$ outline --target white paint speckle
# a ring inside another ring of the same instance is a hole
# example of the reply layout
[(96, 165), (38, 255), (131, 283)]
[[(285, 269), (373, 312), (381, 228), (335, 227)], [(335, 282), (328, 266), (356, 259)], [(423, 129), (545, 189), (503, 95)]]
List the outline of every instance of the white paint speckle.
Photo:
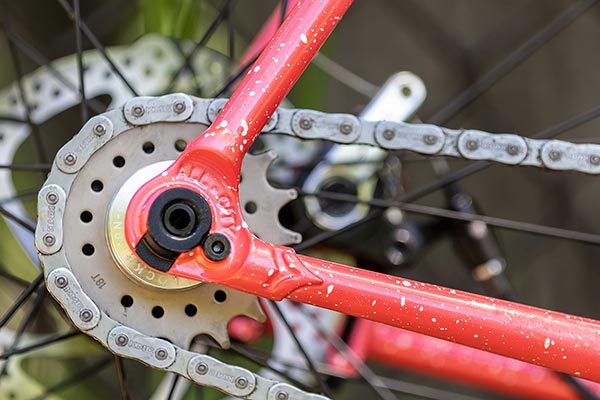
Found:
[(253, 70), (255, 72), (261, 71), (260, 70), (260, 66), (256, 66)]
[(403, 279), (402, 283), (405, 287), (409, 287), (411, 286), (411, 282), (404, 280)]
[(401, 306), (402, 306), (404, 307), (406, 303), (406, 301), (405, 297), (401, 297), (401, 303), (400, 301)]
[(437, 323), (437, 319), (434, 317), (430, 320), (435, 323), (436, 321)]
[(227, 120), (223, 120), (220, 124), (219, 126), (223, 128), (227, 127), (228, 126), (228, 122)]
[(254, 96), (256, 94), (255, 91), (250, 91), (249, 94), (250, 97)]
[(334, 288), (334, 285), (330, 284), (327, 288), (327, 292), (326, 297), (328, 297), (332, 292)]
[(245, 119), (241, 119), (243, 120), (240, 120), (240, 125), (242, 129), (241, 134), (241, 136), (246, 136), (248, 131), (248, 125)]
[(373, 300), (372, 305), (373, 306), (375, 306), (377, 302), (377, 300)]
[(549, 348), (551, 344), (551, 340), (550, 338), (546, 338), (544, 344), (544, 348), (547, 349)]
[(300, 39), (303, 43), (307, 44), (308, 40), (306, 35), (303, 33), (300, 34)]

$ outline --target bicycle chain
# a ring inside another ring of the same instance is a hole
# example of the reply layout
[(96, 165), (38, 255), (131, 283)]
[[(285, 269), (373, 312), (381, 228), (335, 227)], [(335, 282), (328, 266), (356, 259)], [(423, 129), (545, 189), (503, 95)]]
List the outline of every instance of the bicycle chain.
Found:
[[(122, 107), (91, 118), (74, 138), (60, 150), (51, 172), (38, 197), (38, 225), (35, 236), (35, 242), (44, 268), (48, 289), (65, 310), (75, 325), (81, 330), (99, 341), (114, 353), (124, 357), (135, 359), (154, 368), (177, 373), (201, 385), (214, 387), (230, 395), (249, 399), (274, 400), (325, 400), (326, 397), (306, 392), (287, 384), (264, 378), (244, 368), (226, 364), (210, 356), (189, 351), (160, 338), (149, 336), (118, 323), (96, 305), (84, 291), (72, 272), (63, 245), (62, 219), (71, 186), (79, 171), (93, 154), (112, 138), (132, 128), (160, 122), (190, 122), (210, 125), (227, 99), (201, 99), (179, 93), (158, 97), (139, 97), (130, 100)], [(343, 144), (367, 144), (389, 150), (411, 150), (422, 154), (453, 156), (474, 160), (487, 160), (513, 165), (527, 165), (559, 170), (571, 170), (594, 174), (600, 173), (600, 145), (574, 144), (558, 140), (535, 140), (512, 134), (495, 134), (474, 130), (451, 130), (432, 125), (362, 121), (351, 114), (332, 114), (300, 109), (278, 109), (262, 131), (294, 136), (305, 139), (322, 139)]]

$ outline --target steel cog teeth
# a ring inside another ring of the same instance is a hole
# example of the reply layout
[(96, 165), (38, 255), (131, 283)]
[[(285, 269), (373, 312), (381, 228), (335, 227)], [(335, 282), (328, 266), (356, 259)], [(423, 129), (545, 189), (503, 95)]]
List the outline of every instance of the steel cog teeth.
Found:
[[(253, 233), (263, 240), (282, 245), (298, 244), (302, 239), (302, 235), (286, 228), (279, 221), (279, 212), (284, 205), (297, 198), (297, 193), (295, 189), (281, 189), (273, 187), (267, 180), (267, 170), (277, 156), (274, 152), (268, 151), (258, 155), (244, 157), (242, 169), (242, 178), (240, 184), (240, 200), (244, 217)], [(249, 176), (253, 179), (243, 179)]]

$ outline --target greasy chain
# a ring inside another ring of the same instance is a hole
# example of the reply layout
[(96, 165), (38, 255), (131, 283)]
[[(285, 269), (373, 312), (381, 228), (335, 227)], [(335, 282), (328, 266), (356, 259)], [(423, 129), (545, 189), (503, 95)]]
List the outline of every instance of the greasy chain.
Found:
[[(44, 268), (48, 289), (66, 311), (73, 322), (79, 329), (98, 340), (115, 354), (137, 360), (155, 368), (180, 374), (201, 385), (214, 387), (232, 396), (251, 399), (272, 400), (325, 399), (325, 397), (303, 391), (288, 384), (264, 378), (246, 369), (226, 364), (207, 355), (191, 352), (162, 339), (146, 335), (114, 321), (86, 295), (72, 272), (63, 247), (63, 216), (67, 198), (79, 171), (94, 153), (111, 139), (135, 127), (160, 122), (197, 123), (211, 125), (227, 99), (203, 99), (181, 94), (172, 94), (160, 97), (140, 97), (129, 100), (123, 107), (106, 112), (89, 120), (75, 137), (60, 150), (48, 179), (40, 191), (38, 207), (39, 212), (36, 242)], [(512, 165), (536, 166), (556, 170), (570, 170), (593, 174), (600, 174), (600, 145), (571, 143), (558, 140), (535, 140), (512, 134), (494, 134), (476, 130), (452, 130), (431, 125), (365, 121), (349, 114), (330, 114), (309, 110), (279, 108), (264, 127), (263, 132), (283, 134), (305, 139), (320, 139), (341, 144), (365, 144), (388, 150), (407, 150), (427, 155), (453, 156), (471, 160), (487, 160)]]

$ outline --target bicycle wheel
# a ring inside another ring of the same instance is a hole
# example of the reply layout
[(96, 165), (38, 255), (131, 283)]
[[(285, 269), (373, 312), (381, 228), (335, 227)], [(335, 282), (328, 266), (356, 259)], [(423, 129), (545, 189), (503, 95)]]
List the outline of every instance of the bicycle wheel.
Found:
[[(116, 166), (116, 165), (115, 163), (115, 167), (120, 168)], [(117, 160), (117, 165), (119, 163)]]

